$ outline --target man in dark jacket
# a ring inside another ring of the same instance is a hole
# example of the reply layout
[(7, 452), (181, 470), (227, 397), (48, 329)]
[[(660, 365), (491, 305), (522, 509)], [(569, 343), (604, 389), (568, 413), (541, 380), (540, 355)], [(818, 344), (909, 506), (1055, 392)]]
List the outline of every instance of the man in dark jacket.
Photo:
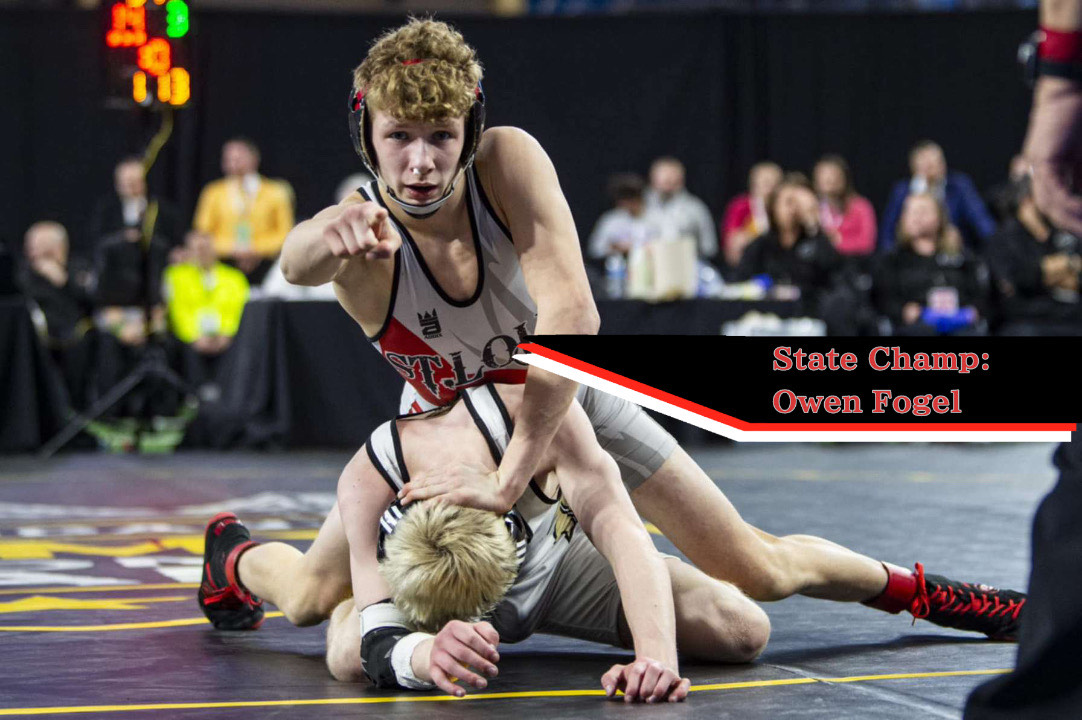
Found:
[(952, 224), (959, 228), (968, 247), (977, 248), (995, 231), (996, 226), (971, 179), (963, 173), (948, 171), (944, 153), (939, 145), (926, 139), (914, 145), (909, 154), (911, 177), (897, 182), (893, 188), (883, 215), (878, 245), (882, 251), (889, 250), (894, 244), (897, 226), (906, 199), (910, 194), (929, 193), (936, 197), (945, 205)]

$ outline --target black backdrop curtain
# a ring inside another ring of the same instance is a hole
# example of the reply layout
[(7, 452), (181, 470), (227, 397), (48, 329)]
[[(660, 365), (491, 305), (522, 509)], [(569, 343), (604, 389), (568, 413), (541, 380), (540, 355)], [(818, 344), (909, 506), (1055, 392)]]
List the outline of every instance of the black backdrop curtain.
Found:
[[(603, 190), (608, 173), (625, 170), (645, 171), (652, 157), (672, 153), (688, 164), (688, 186), (719, 212), (727, 198), (743, 189), (749, 164), (765, 156), (805, 172), (821, 152), (840, 152), (851, 161), (858, 188), (880, 208), (892, 181), (905, 173), (907, 147), (925, 136), (942, 142), (951, 167), (969, 172), (982, 188), (1000, 180), (1022, 140), (1030, 101), (1013, 58), (1019, 41), (1036, 26), (1034, 11), (920, 15), (738, 15), (722, 13), (566, 18), (453, 18), (485, 62), (490, 124), (516, 124), (536, 136), (552, 156), (583, 237), (606, 205)], [(331, 202), (335, 185), (361, 167), (349, 146), (344, 107), (350, 72), (375, 36), (401, 18), (205, 12), (194, 2), (194, 106), (179, 113), (175, 136), (151, 175), (151, 191), (173, 198), (190, 214), (200, 186), (217, 175), (220, 144), (231, 135), (248, 135), (262, 147), (264, 173), (289, 180), (297, 192), (298, 217), (307, 217)], [(95, 197), (111, 190), (113, 164), (121, 155), (141, 150), (159, 121), (143, 111), (104, 110), (101, 89), (99, 14), (93, 11), (0, 10), (0, 129), (4, 160), (0, 165), (0, 241), (19, 240), (30, 222), (49, 217), (67, 224), (77, 251), (90, 244), (85, 229)]]

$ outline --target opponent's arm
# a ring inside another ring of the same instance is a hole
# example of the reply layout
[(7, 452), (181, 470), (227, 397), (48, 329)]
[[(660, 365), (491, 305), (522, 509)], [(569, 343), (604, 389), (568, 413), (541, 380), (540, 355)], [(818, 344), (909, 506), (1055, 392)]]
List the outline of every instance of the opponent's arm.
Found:
[[(586, 275), (574, 221), (550, 159), (537, 141), (523, 131), (513, 128), (495, 128), (489, 131), (491, 146), (487, 159), (493, 200), (505, 213), (529, 292), (538, 307), (535, 334), (597, 334), (600, 322)], [(578, 384), (532, 366), (528, 371), (522, 404), (512, 437), (498, 471), (501, 498), (507, 509), (520, 497), (563, 419), (578, 388)]]
[(690, 682), (679, 675), (676, 641), (675, 616), (670, 576), (666, 567), (638, 516), (622, 483), (615, 461), (598, 445), (590, 423), (581, 407), (574, 403), (550, 448), (549, 456), (555, 458), (555, 471), (560, 486), (582, 529), (612, 566), (617, 582), (625, 615), (632, 634), (636, 661), (629, 665), (616, 665), (601, 679), (607, 694), (612, 695), (618, 688), (623, 690), (627, 699), (652, 702), (660, 700), (680, 701), (685, 698)]
[(481, 689), (487, 685), (485, 679), (466, 668), (473, 666), (494, 677), (497, 673), (499, 635), (489, 623), (450, 622), (435, 636), (410, 631), (404, 614), (395, 608), (387, 585), (379, 571), (377, 548), (380, 516), (393, 500), (393, 494), (361, 449), (343, 474), (338, 484), (338, 507), (349, 545), (354, 600), (360, 615), (361, 654), (363, 671), (376, 686), (385, 688), (430, 689), (437, 687), (456, 696), (464, 696), (464, 689), (454, 684), (452, 678), (462, 679)]
[(392, 257), (401, 244), (401, 238), (389, 220), (387, 211), (377, 203), (363, 201), (358, 193), (347, 198), (337, 205), (326, 208), (311, 218), (295, 226), (286, 237), (281, 254), (281, 269), (288, 282), (299, 285), (316, 286), (332, 281), (349, 261), (361, 262)]

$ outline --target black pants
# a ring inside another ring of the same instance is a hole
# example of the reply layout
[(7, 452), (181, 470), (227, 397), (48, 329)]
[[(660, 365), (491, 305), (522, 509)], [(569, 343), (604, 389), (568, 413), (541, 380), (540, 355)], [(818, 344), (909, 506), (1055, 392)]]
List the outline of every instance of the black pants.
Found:
[(970, 697), (965, 710), (964, 720), (1066, 720), (1082, 717), (1082, 433), (1072, 434), (1072, 442), (1060, 446), (1055, 455), (1055, 463), (1060, 472), (1058, 483), (1038, 507), (1033, 530), (1033, 562), (1028, 601), (1024, 609), (1015, 671), (980, 685)]

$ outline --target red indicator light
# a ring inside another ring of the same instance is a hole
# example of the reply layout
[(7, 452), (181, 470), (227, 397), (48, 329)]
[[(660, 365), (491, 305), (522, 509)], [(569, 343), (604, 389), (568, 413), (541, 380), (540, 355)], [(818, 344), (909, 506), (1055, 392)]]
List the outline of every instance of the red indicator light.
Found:
[(143, 70), (156, 77), (160, 77), (166, 74), (171, 66), (171, 49), (168, 42), (160, 38), (155, 38), (138, 49), (137, 65)]
[(123, 3), (115, 3), (112, 8), (111, 13), (112, 25), (106, 36), (106, 45), (111, 48), (142, 46), (147, 41), (146, 26), (146, 12), (144, 7), (130, 7)]

